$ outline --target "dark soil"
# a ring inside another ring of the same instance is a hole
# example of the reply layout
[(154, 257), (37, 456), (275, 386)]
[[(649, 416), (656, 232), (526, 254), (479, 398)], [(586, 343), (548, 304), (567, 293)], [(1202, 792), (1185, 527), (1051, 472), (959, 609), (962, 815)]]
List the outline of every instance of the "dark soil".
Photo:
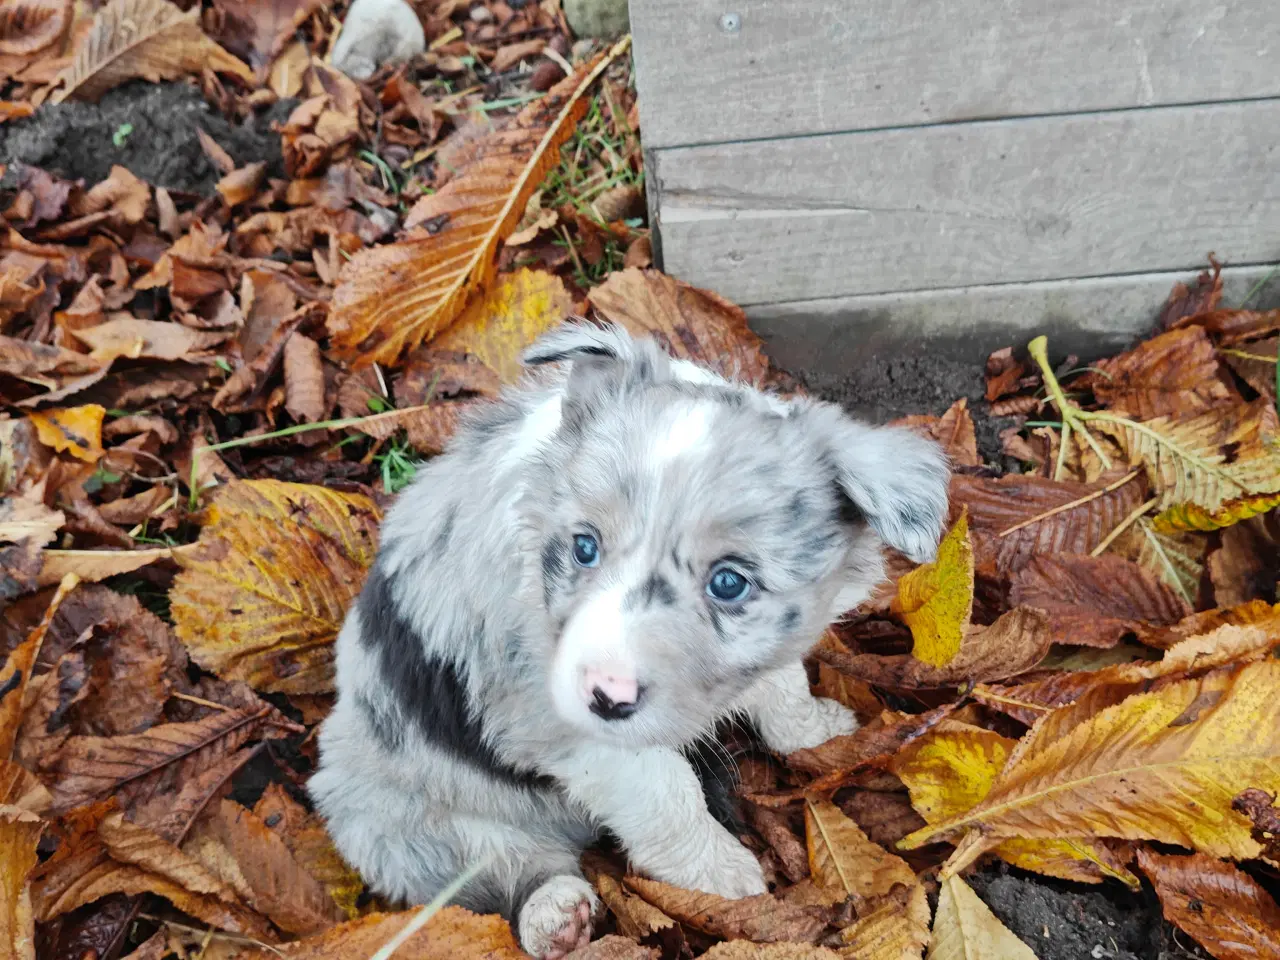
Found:
[(1095, 887), (1055, 882), (997, 866), (968, 880), (996, 916), (1035, 952), (1039, 960), (1205, 960), (1210, 957), (1184, 935), (1175, 936), (1175, 931), (1163, 921), (1154, 892), (1135, 894), (1115, 882)]
[(802, 371), (790, 371), (808, 391), (828, 401), (839, 403), (852, 414), (873, 423), (881, 423), (912, 414), (940, 414), (961, 397), (967, 397), (975, 428), (979, 453), (985, 463), (1002, 466), (999, 432), (1015, 423), (1014, 419), (993, 417), (987, 413), (983, 364), (930, 352), (915, 357), (883, 357), (873, 364), (860, 365), (842, 376)]
[(207, 104), (198, 89), (185, 83), (150, 84), (138, 80), (111, 91), (97, 104), (74, 103), (46, 104), (30, 118), (0, 125), (0, 165), (29, 164), (71, 180), (83, 179), (88, 186), (107, 178), (112, 165), (121, 165), (152, 185), (209, 196), (221, 174), (207, 158), (199, 143), (197, 128), (203, 129), (240, 165), (266, 160), (269, 176), (283, 176), (279, 133), (271, 131), (272, 122), (284, 123), (296, 102), (282, 100), (244, 124), (232, 124)]

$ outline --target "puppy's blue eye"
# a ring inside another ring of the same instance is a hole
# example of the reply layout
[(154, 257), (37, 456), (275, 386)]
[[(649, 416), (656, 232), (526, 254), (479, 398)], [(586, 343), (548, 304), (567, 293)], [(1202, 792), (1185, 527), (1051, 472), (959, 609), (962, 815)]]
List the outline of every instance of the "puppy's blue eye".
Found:
[(573, 551), (573, 560), (581, 567), (595, 567), (599, 561), (599, 546), (596, 538), (588, 534), (579, 534), (574, 536)]
[(738, 602), (744, 600), (751, 590), (751, 584), (745, 575), (731, 567), (724, 566), (715, 570), (707, 584), (706, 591), (711, 598), (723, 602)]

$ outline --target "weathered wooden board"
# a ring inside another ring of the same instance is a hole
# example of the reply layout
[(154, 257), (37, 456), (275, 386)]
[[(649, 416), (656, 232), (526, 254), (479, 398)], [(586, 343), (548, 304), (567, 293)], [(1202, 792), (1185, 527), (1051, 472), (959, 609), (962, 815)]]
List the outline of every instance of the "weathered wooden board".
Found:
[[(1004, 345), (1020, 346), (1042, 332), (1050, 337), (1050, 353), (1057, 359), (1069, 353), (1088, 359), (1115, 353), (1151, 327), (1175, 282), (1192, 283), (1195, 271), (969, 287), (920, 292), (883, 294), (748, 307), (751, 326), (767, 340), (769, 355), (786, 369), (840, 375), (859, 365), (875, 363), (909, 352), (940, 352), (959, 363), (981, 363), (990, 351)], [(1223, 272), (1224, 304), (1238, 304), (1251, 293), (1250, 306), (1280, 306), (1280, 274), (1268, 266), (1226, 268)]]
[[(644, 138), (650, 148), (965, 120), (1280, 96), (1280, 11), (1272, 0), (870, 0), (633, 0), (631, 12)], [(726, 31), (720, 23), (726, 13), (740, 18), (737, 32)]]
[(710, 288), (743, 305), (888, 292), (1197, 268), (1211, 251), (1231, 264), (1268, 263), (1280, 256), (1280, 99), (1225, 105), (1179, 107), (996, 121), (650, 151), (650, 191), (655, 191), (663, 269), (689, 282)]

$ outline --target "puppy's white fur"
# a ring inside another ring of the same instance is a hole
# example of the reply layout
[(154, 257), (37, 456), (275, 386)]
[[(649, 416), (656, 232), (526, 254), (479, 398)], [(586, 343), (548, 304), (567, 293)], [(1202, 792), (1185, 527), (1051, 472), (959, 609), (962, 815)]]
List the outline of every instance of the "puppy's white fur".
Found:
[[(761, 893), (766, 884), (755, 858), (713, 817), (685, 750), (731, 714), (747, 714), (769, 747), (784, 754), (854, 730), (853, 716), (841, 705), (811, 697), (801, 658), (831, 618), (866, 597), (882, 575), (881, 541), (923, 560), (935, 549), (945, 515), (947, 472), (939, 449), (907, 432), (859, 425), (828, 405), (778, 399), (667, 355), (619, 330), (570, 325), (534, 345), (530, 362), (561, 364), (477, 415), (461, 429), (447, 453), (427, 464), (385, 518), (379, 556), (337, 642), (338, 702), (321, 733), (321, 764), (309, 788), (343, 855), (380, 894), (424, 903), (477, 858), (492, 857), (490, 866), (455, 899), (473, 909), (504, 912), (516, 924), (524, 947), (536, 956), (558, 953), (595, 900), (577, 865), (581, 849), (606, 830), (619, 839), (635, 867), (661, 880), (730, 897)], [(581, 679), (611, 672), (640, 684), (635, 709), (624, 716), (603, 713)], [(723, 601), (711, 593), (715, 572), (728, 565), (750, 583), (746, 596)], [(572, 559), (578, 535), (592, 536), (600, 561), (583, 566)]]

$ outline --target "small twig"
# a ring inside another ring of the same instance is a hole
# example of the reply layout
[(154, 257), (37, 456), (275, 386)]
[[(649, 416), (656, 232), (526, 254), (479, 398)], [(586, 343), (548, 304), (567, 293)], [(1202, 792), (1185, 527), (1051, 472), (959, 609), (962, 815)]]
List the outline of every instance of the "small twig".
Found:
[(390, 940), (371, 956), (369, 960), (389, 960), (393, 953), (429, 922), (430, 919), (472, 879), (488, 866), (494, 857), (491, 855), (467, 868), (464, 872), (441, 891), (431, 902), (427, 904)]
[(174, 692), (170, 695), (175, 698), (196, 704), (202, 706), (215, 709), (221, 712), (230, 712), (232, 709), (224, 705), (195, 696), (178, 692)]
[(228, 942), (251, 946), (269, 951), (283, 957), (284, 955), (278, 948), (272, 945), (247, 936), (208, 929), (194, 927), (154, 915), (139, 913), (138, 918), (186, 932), (193, 935), (198, 935), (203, 938), (210, 936)]
[(1160, 499), (1157, 495), (1136, 508), (1119, 523), (1090, 553), (1090, 557), (1097, 557), (1104, 553), (1113, 542), (1125, 531), (1136, 522), (1149, 510), (1158, 503)]
[(1003, 537), (1048, 518), (1070, 510), (1099, 498), (1125, 485), (1140, 474), (1141, 470), (1134, 470), (1125, 476), (1102, 489), (1067, 503), (1058, 506), (1019, 523), (998, 533), (997, 537)]
[(1078, 431), (1102, 462), (1104, 469), (1111, 469), (1110, 458), (1085, 427), (1085, 421), (1093, 418), (1067, 399), (1048, 361), (1046, 336), (1038, 336), (1028, 344), (1028, 352), (1040, 367), (1045, 388), (1062, 417), (1062, 432), (1054, 479), (1060, 480), (1064, 469), (1068, 443), (1072, 430)]

